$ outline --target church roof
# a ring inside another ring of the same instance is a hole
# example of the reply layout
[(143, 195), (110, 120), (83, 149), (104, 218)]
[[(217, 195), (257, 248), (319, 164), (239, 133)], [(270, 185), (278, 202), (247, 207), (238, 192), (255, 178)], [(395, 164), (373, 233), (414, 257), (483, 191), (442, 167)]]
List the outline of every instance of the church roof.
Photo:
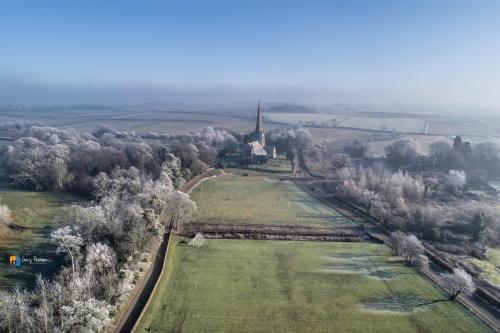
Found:
[(252, 157), (253, 156), (266, 156), (267, 154), (267, 152), (264, 147), (261, 143), (257, 141), (254, 141), (249, 143), (250, 148)]

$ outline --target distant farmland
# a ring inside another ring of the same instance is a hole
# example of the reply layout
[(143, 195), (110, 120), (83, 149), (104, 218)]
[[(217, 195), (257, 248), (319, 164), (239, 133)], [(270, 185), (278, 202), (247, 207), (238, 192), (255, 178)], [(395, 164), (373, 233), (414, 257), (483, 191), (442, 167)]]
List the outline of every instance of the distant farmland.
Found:
[(291, 124), (308, 124), (316, 126), (333, 126), (333, 121), (337, 126), (363, 129), (368, 130), (382, 130), (417, 133), (422, 133), (425, 125), (426, 119), (424, 118), (388, 117), (351, 117), (339, 114), (322, 114), (300, 113), (273, 113), (266, 116), (269, 121)]
[[(125, 107), (93, 108), (65, 107), (21, 109), (0, 109), (0, 121), (18, 121), (35, 120), (49, 126), (68, 129), (72, 128), (80, 132), (90, 132), (98, 126), (103, 125), (118, 131), (133, 131), (140, 135), (144, 135), (150, 132), (180, 134), (192, 131), (198, 131), (208, 126), (228, 128), (246, 134), (255, 128), (255, 110), (250, 108), (238, 109), (219, 109), (212, 107), (193, 107), (185, 106), (149, 108), (145, 106), (139, 107)], [(315, 140), (342, 140), (348, 135), (358, 138), (370, 139), (371, 131), (390, 134), (394, 131), (405, 133), (423, 133), (426, 119), (429, 119), (429, 134), (473, 136), (477, 140), (499, 138), (500, 117), (496, 116), (471, 118), (463, 116), (452, 117), (446, 115), (391, 113), (365, 111), (361, 112), (354, 111), (341, 113), (275, 112), (265, 113), (265, 130), (293, 125), (307, 125)]]

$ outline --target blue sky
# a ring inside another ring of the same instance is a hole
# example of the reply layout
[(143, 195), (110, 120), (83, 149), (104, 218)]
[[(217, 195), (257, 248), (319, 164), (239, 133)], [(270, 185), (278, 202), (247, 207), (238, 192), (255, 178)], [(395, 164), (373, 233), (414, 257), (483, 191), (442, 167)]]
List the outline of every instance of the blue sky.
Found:
[(258, 0), (110, 1), (0, 0), (0, 102), (57, 102), (57, 98), (86, 102), (105, 100), (118, 101), (122, 98), (133, 101), (189, 99), (192, 94), (223, 101), (229, 96), (252, 99), (263, 94), (270, 99), (301, 99), (320, 102), (351, 101), (355, 102), (466, 103), (500, 105), (500, 25), (500, 1), (429, 0), (262, 1)]

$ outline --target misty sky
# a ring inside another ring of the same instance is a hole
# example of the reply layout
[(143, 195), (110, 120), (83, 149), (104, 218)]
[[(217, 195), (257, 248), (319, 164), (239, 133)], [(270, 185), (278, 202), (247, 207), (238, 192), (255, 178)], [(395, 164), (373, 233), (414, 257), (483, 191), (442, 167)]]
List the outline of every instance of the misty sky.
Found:
[(463, 0), (351, 0), (299, 1), (219, 0), (179, 1), (25, 0), (0, 0), (0, 104), (15, 103), (40, 103), (184, 101), (247, 101), (259, 98), (274, 101), (421, 103), (467, 103), (500, 106), (500, 1)]

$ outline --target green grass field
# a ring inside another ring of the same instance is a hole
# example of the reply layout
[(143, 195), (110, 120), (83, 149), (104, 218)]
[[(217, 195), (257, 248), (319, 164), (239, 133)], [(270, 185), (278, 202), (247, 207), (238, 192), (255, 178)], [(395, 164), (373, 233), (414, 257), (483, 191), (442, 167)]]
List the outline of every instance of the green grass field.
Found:
[(383, 245), (367, 243), (343, 243), (233, 240), (207, 240), (201, 248), (194, 248), (180, 243), (184, 239), (174, 236), (171, 241), (164, 274), (150, 304), (135, 332), (378, 332), (465, 332), (470, 333), (487, 331), (484, 327), (456, 303), (447, 301), (445, 295), (413, 269), (391, 260), (389, 249)]
[[(0, 288), (8, 288), (18, 284), (23, 287), (31, 287), (34, 282), (35, 274), (40, 273), (48, 277), (59, 268), (62, 263), (62, 258), (55, 253), (56, 245), (49, 241), (49, 234), (56, 226), (64, 222), (66, 214), (63, 208), (66, 203), (79, 200), (78, 198), (62, 194), (35, 192), (22, 190), (4, 183), (0, 183), (0, 203), (9, 207), (13, 213), (14, 223), (19, 228), (13, 229), (4, 225), (0, 227)], [(9, 267), (8, 256), (15, 255), (30, 257), (35, 256), (48, 259), (49, 263), (33, 265), (23, 265), (19, 268)]]
[(292, 181), (283, 181), (273, 178), (252, 175), (247, 177), (243, 176), (237, 176), (213, 178), (203, 182), (191, 192), (192, 199), (196, 202), (198, 208), (193, 220), (197, 222), (216, 223), (297, 225), (310, 226), (335, 226), (348, 224), (353, 226), (354, 222), (343, 216), (322, 202), (300, 189)]

